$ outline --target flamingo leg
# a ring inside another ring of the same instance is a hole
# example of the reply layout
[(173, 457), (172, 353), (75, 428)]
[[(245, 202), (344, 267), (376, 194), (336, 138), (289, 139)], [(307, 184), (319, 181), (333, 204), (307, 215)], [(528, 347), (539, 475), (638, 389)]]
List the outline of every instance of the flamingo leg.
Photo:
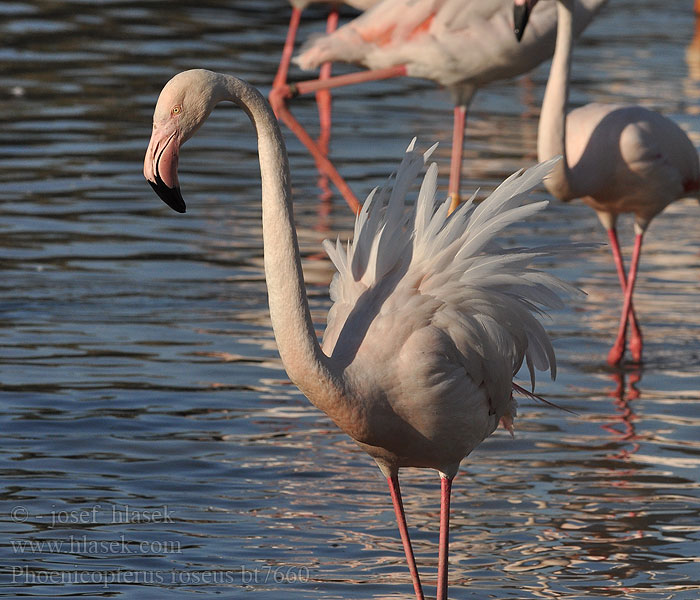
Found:
[[(316, 92), (316, 98), (319, 115), (320, 131), (317, 143), (321, 151), (328, 157), (331, 132), (331, 93), (329, 89), (323, 89)], [(333, 33), (337, 28), (339, 17), (338, 9), (334, 6), (331, 10), (328, 16), (326, 28), (326, 34)], [(321, 173), (318, 184), (322, 191), (322, 196), (324, 200), (330, 199), (331, 193), (328, 183), (328, 176), (321, 171)], [(319, 80), (325, 80), (331, 77), (332, 64), (330, 61), (323, 64), (320, 69), (319, 76)]]
[(452, 478), (444, 477), (441, 476), (441, 499), (440, 522), (439, 548), (438, 569), (437, 593), (436, 600), (447, 600), (448, 586), (448, 568), (449, 546), (449, 523), (450, 501)]
[(387, 478), (389, 484), (391, 496), (402, 541), (417, 600), (424, 600), (424, 596), (408, 531), (400, 491), (398, 476), (394, 475)]
[[(321, 89), (316, 92), (316, 97), (319, 113), (319, 119), (321, 128), (319, 138), (319, 146), (323, 151), (328, 152), (328, 144), (330, 139), (331, 121), (331, 94), (329, 89)], [(339, 14), (337, 8), (333, 8), (328, 16), (326, 30), (327, 34), (333, 33), (337, 27), (339, 19)], [(323, 64), (320, 69), (319, 76), (319, 80), (328, 80), (331, 76), (332, 64), (330, 61)]]
[(467, 105), (460, 105), (454, 107), (453, 134), (449, 187), (448, 191), (451, 201), (449, 213), (452, 213), (458, 206), (460, 202), (460, 187), (463, 156), (464, 137), (466, 121)]
[(356, 214), (360, 212), (361, 205), (347, 183), (340, 175), (331, 162), (312, 139), (308, 133), (294, 117), (288, 109), (284, 100), (279, 94), (278, 90), (273, 89), (270, 93), (270, 102), (273, 109), (278, 118), (283, 121), (309, 151), (314, 158), (320, 170), (325, 173), (338, 189), (352, 210)]
[(272, 88), (269, 97), (270, 103), (278, 119), (282, 120), (297, 137), (313, 156), (321, 173), (326, 174), (340, 192), (354, 213), (358, 213), (361, 206), (355, 195), (322, 150), (298, 121), (292, 115), (286, 104), (287, 100), (302, 94), (313, 93), (323, 89), (328, 89), (367, 81), (378, 80), (405, 75), (406, 68), (402, 65), (397, 67), (348, 74), (321, 80), (317, 79), (305, 81), (294, 84), (285, 84)]
[[(627, 285), (627, 278), (620, 248), (616, 228), (608, 229), (608, 234), (610, 241), (614, 260), (623, 294), (625, 293)], [(629, 347), (635, 362), (641, 362), (643, 341), (641, 332), (632, 303), (630, 306), (630, 315), (629, 324), (631, 327), (631, 333)]]
[(289, 66), (293, 53), (296, 36), (300, 21), (302, 11), (295, 7), (293, 7), (287, 34), (278, 70), (273, 81), (273, 88), (279, 87), (286, 84)]
[(406, 69), (405, 65), (398, 65), (381, 69), (362, 71), (332, 77), (322, 80), (318, 79), (308, 80), (282, 86), (281, 92), (285, 98), (290, 98), (315, 92), (321, 89), (329, 89), (366, 82), (386, 79), (406, 75)]
[(617, 365), (621, 360), (624, 353), (626, 340), (627, 326), (630, 315), (632, 304), (632, 297), (638, 269), (639, 260), (641, 252), (643, 233), (638, 233), (636, 236), (632, 259), (626, 287), (621, 319), (618, 331), (618, 335), (615, 343), (608, 354), (608, 364), (613, 365)]

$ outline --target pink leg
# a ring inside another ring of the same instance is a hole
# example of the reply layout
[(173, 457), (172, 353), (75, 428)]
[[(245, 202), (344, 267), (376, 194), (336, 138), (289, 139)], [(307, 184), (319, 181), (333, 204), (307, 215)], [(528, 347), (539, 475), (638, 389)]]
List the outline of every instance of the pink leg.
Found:
[[(316, 92), (316, 97), (319, 113), (319, 119), (321, 128), (319, 139), (319, 147), (328, 154), (328, 144), (330, 139), (331, 121), (331, 94), (329, 89), (323, 89)], [(327, 22), (326, 33), (329, 34), (334, 32), (337, 28), (339, 16), (337, 8), (333, 8), (329, 14)], [(331, 76), (332, 62), (326, 62), (320, 67), (319, 80), (328, 80)]]
[(441, 477), (441, 500), (440, 523), (439, 548), (438, 571), (437, 593), (436, 600), (447, 600), (448, 586), (448, 567), (449, 545), (449, 523), (450, 501), (452, 478)]
[(295, 40), (300, 21), (301, 14), (301, 10), (297, 8), (292, 8), (292, 12), (291, 16), (286, 40), (284, 45), (279, 67), (273, 82), (273, 89), (286, 84), (289, 66), (293, 52)]
[(406, 75), (406, 69), (405, 65), (399, 65), (382, 69), (363, 71), (333, 77), (323, 80), (316, 79), (304, 81), (284, 86), (281, 92), (284, 97), (289, 98), (310, 93), (315, 92), (321, 89), (330, 89), (360, 83), (385, 79)]
[(423, 592), (408, 532), (401, 496), (398, 478), (395, 474), (387, 479), (389, 484), (392, 500), (401, 537), (405, 553), (412, 579), (413, 585), (417, 600), (424, 600)]
[(361, 210), (361, 205), (349, 186), (337, 171), (332, 163), (318, 147), (307, 132), (293, 116), (286, 106), (284, 99), (279, 96), (279, 92), (273, 89), (270, 94), (270, 101), (273, 109), (278, 118), (281, 119), (306, 147), (314, 158), (320, 170), (326, 174), (336, 186), (350, 207), (353, 212), (357, 214)]
[(289, 85), (285, 84), (271, 90), (269, 98), (272, 107), (277, 117), (283, 121), (306, 147), (315, 159), (320, 170), (325, 173), (338, 189), (354, 212), (358, 213), (361, 207), (360, 203), (348, 185), (339, 174), (331, 162), (306, 131), (293, 116), (286, 105), (287, 99), (303, 94), (312, 93), (322, 89), (329, 89), (361, 82), (384, 79), (399, 76), (406, 74), (405, 66), (401, 66), (384, 69), (354, 73), (333, 77), (323, 80), (311, 80)]
[[(630, 305), (630, 317), (629, 324), (631, 327), (631, 335), (629, 347), (635, 362), (641, 362), (643, 341), (641, 331), (636, 316), (633, 305)], [(627, 278), (619, 245), (616, 228), (608, 229), (608, 234), (610, 241), (614, 260), (623, 294), (625, 293), (627, 285)]]
[(461, 174), (463, 158), (464, 132), (465, 128), (467, 107), (464, 105), (454, 107), (453, 135), (451, 161), (449, 187), (449, 194), (451, 201), (449, 213), (453, 212), (460, 203), (460, 190)]
[[(316, 99), (319, 113), (320, 131), (318, 142), (318, 146), (323, 153), (328, 157), (331, 132), (331, 93), (329, 89), (323, 89), (316, 92)], [(326, 33), (328, 34), (333, 33), (336, 29), (338, 24), (339, 16), (337, 8), (333, 8), (330, 12), (327, 20)], [(331, 193), (328, 183), (328, 177), (320, 168), (321, 174), (318, 184), (322, 192), (322, 198), (326, 200), (330, 199)], [(319, 75), (319, 80), (325, 80), (331, 77), (332, 62), (326, 62), (321, 67)]]
[(630, 315), (632, 303), (632, 298), (638, 267), (641, 249), (643, 234), (636, 234), (635, 242), (625, 294), (620, 324), (616, 341), (609, 353), (607, 362), (611, 365), (616, 365), (621, 361), (625, 348), (627, 325)]

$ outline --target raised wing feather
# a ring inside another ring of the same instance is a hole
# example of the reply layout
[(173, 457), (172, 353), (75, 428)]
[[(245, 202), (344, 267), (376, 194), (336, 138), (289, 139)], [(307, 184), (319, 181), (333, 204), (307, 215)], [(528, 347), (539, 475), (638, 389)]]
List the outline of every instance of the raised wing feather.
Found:
[(556, 372), (555, 356), (550, 340), (537, 318), (545, 309), (562, 306), (561, 295), (571, 293), (574, 289), (555, 277), (532, 268), (534, 259), (554, 254), (557, 248), (503, 249), (496, 242), (497, 236), (507, 227), (544, 209), (548, 202), (526, 203), (527, 194), (551, 169), (554, 160), (514, 174), (478, 206), (469, 200), (448, 216), (449, 201), (436, 202), (436, 165), (429, 166), (415, 203), (407, 202), (408, 191), (428, 153), (422, 156), (414, 150), (412, 142), (395, 177), (392, 193), (387, 188), (373, 192), (357, 219), (354, 241), (347, 244), (325, 242), (326, 250), (338, 270), (331, 287), (332, 305), (323, 348), (332, 351), (350, 313), (358, 303), (373, 300), (373, 319), (380, 319), (422, 297), (431, 299), (431, 303), (417, 302), (415, 306), (430, 306), (431, 315), (416, 315), (416, 327), (425, 325), (426, 320), (449, 335), (471, 377), (491, 388), (491, 398), (509, 398), (512, 378), (525, 360), (534, 386), (534, 370), (550, 370), (553, 377)]

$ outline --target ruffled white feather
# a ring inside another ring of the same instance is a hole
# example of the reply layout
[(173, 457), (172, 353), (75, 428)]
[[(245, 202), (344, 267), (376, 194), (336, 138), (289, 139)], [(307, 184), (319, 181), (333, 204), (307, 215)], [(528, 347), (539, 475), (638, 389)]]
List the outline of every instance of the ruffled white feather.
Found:
[(538, 319), (546, 309), (564, 306), (560, 296), (576, 290), (552, 275), (540, 271), (531, 266), (534, 260), (557, 252), (558, 248), (503, 249), (496, 240), (506, 227), (530, 217), (546, 207), (547, 201), (527, 203), (527, 193), (545, 177), (557, 158), (509, 176), (487, 199), (477, 205), (471, 198), (448, 216), (449, 201), (436, 202), (437, 167), (433, 162), (427, 170), (415, 203), (408, 202), (410, 188), (435, 147), (422, 154), (415, 151), (415, 138), (409, 146), (391, 185), (372, 191), (356, 220), (353, 240), (346, 244), (324, 241), (324, 247), (338, 271), (331, 285), (331, 298), (334, 304), (329, 314), (328, 329), (336, 332), (342, 328), (342, 322), (365, 292), (393, 278), (392, 291), (384, 298), (382, 310), (391, 310), (392, 305), (404, 306), (415, 296), (428, 296), (439, 301), (440, 309), (432, 316), (433, 323), (447, 332), (471, 369), (471, 377), (494, 387), (495, 397), (508, 395), (512, 378), (525, 360), (534, 387), (536, 369), (556, 374), (556, 360), (550, 339)]

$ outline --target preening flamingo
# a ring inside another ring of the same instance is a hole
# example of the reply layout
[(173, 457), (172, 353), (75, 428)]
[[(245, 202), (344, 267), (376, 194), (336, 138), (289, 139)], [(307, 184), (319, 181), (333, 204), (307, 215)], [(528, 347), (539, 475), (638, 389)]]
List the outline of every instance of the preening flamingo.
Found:
[[(275, 88), (271, 98), (276, 114), (288, 125), (316, 157), (320, 153), (286, 108), (285, 100), (296, 95), (336, 86), (405, 75), (432, 80), (450, 90), (455, 104), (449, 190), (454, 207), (458, 204), (467, 109), (477, 89), (491, 82), (516, 76), (529, 71), (553, 54), (556, 25), (556, 11), (553, 3), (543, 3), (532, 12), (530, 26), (519, 45), (513, 37), (512, 0), (383, 0), (333, 33), (310, 40), (294, 60), (302, 69), (313, 69), (328, 61), (348, 62), (367, 67), (369, 71)], [(585, 28), (606, 0), (576, 0), (577, 33)], [(346, 187), (339, 188), (352, 208), (357, 206), (354, 196), (348, 197)]]
[[(700, 168), (697, 151), (684, 131), (672, 121), (655, 112), (642, 107), (591, 103), (567, 113), (570, 69), (576, 17), (572, 0), (557, 0), (557, 41), (542, 105), (538, 129), (538, 161), (561, 155), (563, 159), (544, 182), (552, 195), (562, 200), (580, 198), (595, 210), (610, 239), (613, 255), (624, 297), (621, 319), (616, 340), (608, 355), (608, 363), (614, 365), (620, 362), (625, 352), (628, 321), (631, 326), (630, 350), (635, 361), (641, 361), (643, 343), (632, 300), (643, 236), (651, 220), (674, 200), (700, 194)], [(616, 231), (617, 216), (623, 213), (634, 213), (635, 242), (629, 273), (626, 277)], [(527, 21), (528, 12), (538, 0), (515, 0), (516, 25), (521, 31)]]
[(264, 262), (272, 326), (284, 367), (299, 389), (372, 457), (387, 478), (417, 599), (423, 594), (409, 538), (399, 488), (398, 471), (405, 466), (437, 469), (441, 478), (438, 599), (446, 600), (450, 489), (461, 460), (495, 430), (500, 420), (510, 429), (517, 405), (512, 396), (514, 376), (525, 361), (534, 385), (534, 369), (555, 371), (555, 357), (549, 338), (536, 317), (542, 308), (563, 306), (559, 295), (572, 290), (564, 282), (531, 266), (534, 258), (551, 254), (551, 248), (504, 250), (495, 239), (505, 227), (543, 210), (547, 201), (525, 204), (526, 194), (551, 168), (551, 162), (511, 176), (481, 204), (465, 203), (448, 217), (449, 201), (436, 203), (437, 165), (429, 166), (415, 203), (406, 198), (430, 151), (423, 155), (409, 147), (390, 188), (375, 191), (369, 196), (356, 220), (352, 243), (323, 243), (338, 271), (330, 287), (332, 303), (321, 348), (311, 320), (294, 224), (288, 161), (282, 135), (271, 108), (255, 88), (235, 77), (198, 69), (180, 73), (165, 85), (156, 104), (152, 134), (144, 162), (144, 175), (160, 197), (177, 212), (186, 211), (177, 178), (179, 147), (198, 129), (218, 102), (234, 101), (248, 113), (257, 131), (262, 188)]

